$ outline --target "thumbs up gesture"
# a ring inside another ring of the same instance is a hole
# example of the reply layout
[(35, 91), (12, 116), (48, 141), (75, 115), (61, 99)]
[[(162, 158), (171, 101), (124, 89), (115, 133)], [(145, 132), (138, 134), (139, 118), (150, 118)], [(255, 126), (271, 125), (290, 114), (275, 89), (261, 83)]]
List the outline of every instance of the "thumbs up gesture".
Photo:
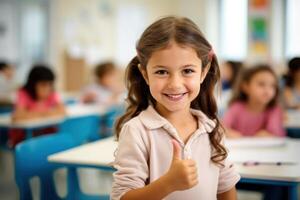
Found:
[(166, 175), (168, 177), (169, 183), (173, 190), (173, 191), (190, 189), (191, 188), (198, 184), (198, 180), (197, 169), (195, 161), (190, 159), (181, 159), (181, 147), (176, 140), (172, 139), (173, 149), (173, 156), (170, 168)]

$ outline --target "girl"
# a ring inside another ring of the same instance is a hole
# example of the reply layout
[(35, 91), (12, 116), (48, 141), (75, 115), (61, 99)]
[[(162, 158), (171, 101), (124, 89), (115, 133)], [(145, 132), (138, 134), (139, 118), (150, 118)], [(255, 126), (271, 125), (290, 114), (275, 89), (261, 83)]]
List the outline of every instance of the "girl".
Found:
[(220, 76), (217, 60), (210, 45), (196, 25), (188, 18), (166, 17), (155, 22), (145, 30), (137, 44), (137, 56), (132, 59), (127, 68), (126, 76), (128, 91), (128, 107), (126, 112), (119, 120), (116, 125), (117, 138), (120, 140), (114, 164), (115, 171), (111, 199), (132, 200), (136, 199), (151, 200), (165, 199), (170, 200), (195, 199), (236, 199), (235, 185), (240, 177), (235, 171), (233, 165), (226, 161), (227, 153), (222, 143), (223, 133), (217, 118), (217, 108), (213, 94), (214, 88)]
[(287, 75), (286, 86), (284, 90), (284, 103), (287, 109), (300, 109), (300, 58), (298, 57), (291, 59), (288, 66), (289, 68), (288, 74)]
[[(59, 116), (65, 116), (65, 111), (64, 106), (61, 102), (57, 94), (54, 90), (54, 84), (55, 76), (53, 72), (48, 68), (42, 65), (35, 65), (31, 70), (28, 77), (26, 84), (18, 91), (17, 96), (17, 100), (15, 104), (15, 109), (12, 116), (13, 121), (17, 122), (18, 121), (30, 120), (39, 118)], [(10, 134), (10, 146), (13, 146), (24, 138), (24, 133), (19, 131), (14, 130)], [(50, 129), (45, 132), (53, 132), (53, 129)], [(45, 131), (41, 131), (44, 133)]]
[(230, 137), (253, 136), (284, 136), (285, 132), (283, 128), (283, 113), (277, 103), (279, 92), (277, 78), (273, 70), (268, 65), (259, 65), (245, 70), (238, 85), (235, 89), (233, 96), (230, 102), (230, 106), (223, 119), (224, 126), (227, 130), (227, 136)]

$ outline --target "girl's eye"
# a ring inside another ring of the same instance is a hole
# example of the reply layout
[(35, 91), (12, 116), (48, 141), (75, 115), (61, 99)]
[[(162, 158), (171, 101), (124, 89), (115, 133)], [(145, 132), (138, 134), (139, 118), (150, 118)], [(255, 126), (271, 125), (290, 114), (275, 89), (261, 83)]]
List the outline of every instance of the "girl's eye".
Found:
[(162, 75), (166, 75), (168, 72), (165, 70), (159, 70), (155, 72), (155, 74)]
[(185, 74), (190, 74), (194, 72), (194, 70), (190, 69), (184, 69), (183, 72)]

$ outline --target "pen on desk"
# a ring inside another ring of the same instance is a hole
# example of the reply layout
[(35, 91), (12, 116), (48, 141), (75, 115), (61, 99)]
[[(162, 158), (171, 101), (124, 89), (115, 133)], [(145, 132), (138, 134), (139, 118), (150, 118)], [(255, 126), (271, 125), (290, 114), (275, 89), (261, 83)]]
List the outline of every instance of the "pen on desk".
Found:
[(290, 165), (294, 163), (290, 162), (262, 162), (252, 161), (249, 161), (241, 163), (245, 166), (250, 166), (265, 165), (274, 165), (278, 166), (285, 165)]

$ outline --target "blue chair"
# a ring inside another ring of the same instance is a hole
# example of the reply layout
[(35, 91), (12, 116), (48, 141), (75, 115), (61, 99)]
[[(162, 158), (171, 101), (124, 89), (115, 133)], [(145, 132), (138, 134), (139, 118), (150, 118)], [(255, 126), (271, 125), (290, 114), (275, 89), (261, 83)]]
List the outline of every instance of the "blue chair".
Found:
[(105, 113), (102, 117), (101, 115), (102, 129), (101, 136), (104, 137), (108, 137), (113, 135), (113, 130), (116, 119), (124, 113), (124, 106), (122, 105), (118, 106), (116, 106), (109, 109), (107, 113)]
[(78, 117), (74, 117), (68, 118), (59, 126), (59, 131), (64, 133), (71, 134), (74, 139), (78, 142), (80, 143), (84, 143), (89, 141), (93, 141), (101, 138), (99, 133), (100, 127), (100, 120), (99, 116), (82, 116)]
[(0, 106), (0, 114), (5, 114), (9, 113), (13, 111), (13, 106), (12, 105), (10, 106)]
[(30, 188), (29, 181), (32, 177), (37, 176), (40, 178), (41, 188), (40, 199), (60, 199), (55, 191), (55, 187), (53, 177), (53, 172), (59, 167), (54, 164), (50, 164), (47, 160), (47, 157), (52, 154), (61, 151), (74, 147), (78, 145), (71, 137), (66, 134), (57, 134), (53, 135), (48, 135), (30, 139), (23, 142), (16, 146), (15, 153), (15, 176), (16, 182), (18, 186), (20, 194), (20, 199), (32, 199), (32, 196)]
[[(40, 199), (44, 200), (51, 199), (62, 199), (57, 194), (55, 190), (55, 186), (53, 178), (53, 172), (59, 168), (59, 165), (50, 163), (47, 161), (47, 157), (52, 154), (77, 146), (79, 145), (78, 141), (74, 140), (70, 134), (52, 134), (30, 139), (23, 142), (18, 145), (15, 150), (15, 179), (19, 189), (20, 195), (20, 199), (23, 200), (32, 199), (32, 194), (30, 189), (29, 180), (33, 177), (37, 176), (40, 180)], [(76, 173), (69, 173), (68, 169), (68, 190), (67, 199), (70, 199), (70, 196), (75, 197), (71, 199), (95, 199), (108, 200), (110, 196), (98, 196), (86, 195), (81, 193), (78, 182), (78, 178)]]

